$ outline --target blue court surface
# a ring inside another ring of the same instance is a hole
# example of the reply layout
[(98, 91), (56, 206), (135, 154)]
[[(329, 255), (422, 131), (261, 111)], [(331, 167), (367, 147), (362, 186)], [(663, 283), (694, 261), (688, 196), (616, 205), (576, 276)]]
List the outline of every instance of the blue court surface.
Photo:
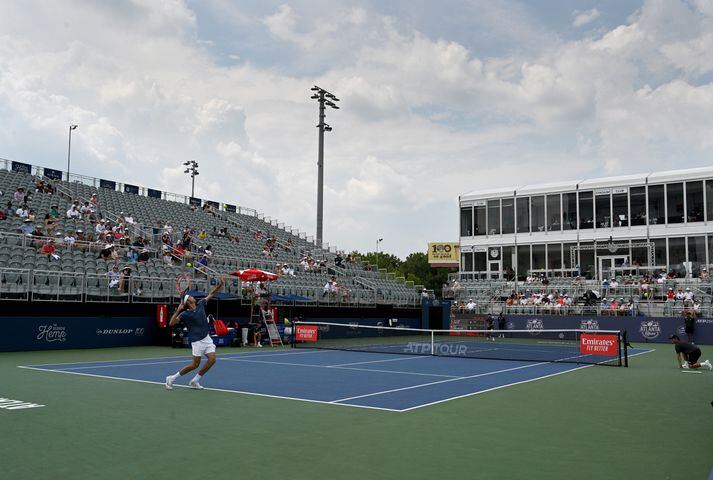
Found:
[[(218, 361), (201, 382), (206, 389), (318, 403), (403, 412), (459, 398), (549, 377), (592, 366), (573, 363), (530, 362), (372, 353), (332, 350), (277, 349), (240, 353), (218, 353)], [(161, 389), (166, 376), (174, 373), (189, 362), (190, 351), (185, 356), (81, 363), (22, 366), (20, 368), (156, 384)], [(187, 382), (194, 376), (192, 372), (176, 381), (175, 387), (187, 387)], [(175, 388), (166, 395), (203, 394), (179, 388)], [(630, 356), (648, 352), (644, 350), (630, 349)], [(596, 366), (602, 368), (615, 370), (616, 367)]]

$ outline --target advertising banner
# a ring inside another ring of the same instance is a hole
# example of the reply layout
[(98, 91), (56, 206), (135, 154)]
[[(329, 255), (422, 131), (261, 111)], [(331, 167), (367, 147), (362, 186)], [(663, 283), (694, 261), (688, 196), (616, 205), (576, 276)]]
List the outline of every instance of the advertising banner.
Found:
[(428, 262), (431, 267), (458, 267), (460, 259), (460, 244), (456, 242), (430, 242), (428, 245)]
[(584, 354), (595, 355), (618, 356), (618, 336), (610, 334), (581, 334), (580, 339), (580, 353)]
[(0, 338), (0, 351), (13, 351), (111, 347), (152, 345), (155, 341), (156, 319), (149, 317), (21, 317), (7, 316), (0, 319), (0, 327), (4, 333)]
[(298, 341), (309, 341), (313, 342), (318, 340), (318, 327), (314, 325), (297, 325), (295, 332), (295, 339)]

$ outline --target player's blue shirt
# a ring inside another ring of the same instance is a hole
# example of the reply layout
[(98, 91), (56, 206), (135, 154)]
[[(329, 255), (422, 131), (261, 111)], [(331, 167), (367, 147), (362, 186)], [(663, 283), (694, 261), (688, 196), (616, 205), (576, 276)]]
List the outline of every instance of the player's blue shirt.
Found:
[(205, 300), (203, 299), (196, 303), (196, 308), (193, 310), (185, 310), (179, 315), (179, 319), (185, 324), (188, 329), (189, 340), (192, 342), (198, 341), (204, 339), (209, 333), (208, 320), (205, 311)]

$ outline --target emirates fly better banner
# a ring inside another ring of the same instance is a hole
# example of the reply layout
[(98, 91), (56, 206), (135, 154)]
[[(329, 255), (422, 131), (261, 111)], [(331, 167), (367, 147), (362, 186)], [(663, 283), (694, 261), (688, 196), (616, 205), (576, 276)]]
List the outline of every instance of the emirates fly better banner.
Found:
[(580, 337), (580, 351), (582, 354), (599, 355), (614, 356), (618, 355), (618, 336), (610, 334), (586, 334), (582, 333)]
[(299, 341), (317, 341), (318, 337), (318, 327), (315, 325), (297, 325), (295, 332), (295, 339)]

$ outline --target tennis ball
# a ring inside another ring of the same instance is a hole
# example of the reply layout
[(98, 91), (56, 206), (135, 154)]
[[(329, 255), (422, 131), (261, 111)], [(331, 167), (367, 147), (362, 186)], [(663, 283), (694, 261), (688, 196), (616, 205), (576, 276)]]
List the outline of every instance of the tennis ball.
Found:
[(187, 267), (192, 267), (192, 263), (189, 262), (187, 263), (186, 264)]

